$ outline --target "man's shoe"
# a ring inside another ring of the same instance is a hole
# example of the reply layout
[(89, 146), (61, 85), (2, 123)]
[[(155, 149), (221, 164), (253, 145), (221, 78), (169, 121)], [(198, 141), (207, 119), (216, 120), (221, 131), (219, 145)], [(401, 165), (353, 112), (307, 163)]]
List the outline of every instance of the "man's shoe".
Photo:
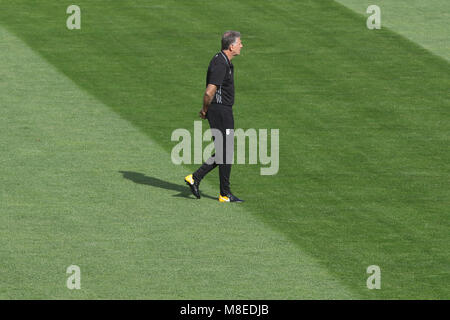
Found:
[(199, 185), (200, 182), (195, 180), (192, 174), (189, 174), (191, 175), (186, 176), (184, 180), (185, 180), (186, 184), (190, 187), (191, 191), (196, 198), (200, 200)]
[(219, 195), (219, 202), (244, 202), (244, 200), (242, 200), (233, 195), (233, 194), (230, 193), (225, 196)]

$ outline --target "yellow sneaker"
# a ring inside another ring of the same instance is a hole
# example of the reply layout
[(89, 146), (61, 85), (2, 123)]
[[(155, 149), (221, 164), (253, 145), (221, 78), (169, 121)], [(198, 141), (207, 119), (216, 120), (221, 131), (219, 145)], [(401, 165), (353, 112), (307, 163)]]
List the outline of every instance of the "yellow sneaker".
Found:
[(193, 184), (194, 183), (194, 179), (192, 174), (189, 175), (185, 177), (185, 181), (189, 183), (189, 184)]
[(226, 196), (219, 195), (219, 202), (230, 202), (230, 199)]
[(185, 180), (186, 184), (190, 187), (191, 191), (196, 198), (199, 199), (200, 199), (199, 186), (199, 182), (195, 180), (192, 174), (186, 176), (184, 180)]
[(240, 199), (233, 195), (233, 194), (230, 193), (226, 195), (228, 196), (222, 196), (220, 193), (219, 198), (219, 202), (244, 202), (244, 200)]

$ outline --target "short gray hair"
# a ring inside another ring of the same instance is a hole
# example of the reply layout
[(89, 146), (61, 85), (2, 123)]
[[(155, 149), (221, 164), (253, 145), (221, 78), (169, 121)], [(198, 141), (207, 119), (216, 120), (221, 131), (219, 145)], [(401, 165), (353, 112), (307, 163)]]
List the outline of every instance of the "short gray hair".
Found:
[(223, 35), (221, 40), (222, 50), (224, 50), (228, 49), (230, 45), (234, 44), (241, 35), (240, 32), (236, 31), (226, 31)]

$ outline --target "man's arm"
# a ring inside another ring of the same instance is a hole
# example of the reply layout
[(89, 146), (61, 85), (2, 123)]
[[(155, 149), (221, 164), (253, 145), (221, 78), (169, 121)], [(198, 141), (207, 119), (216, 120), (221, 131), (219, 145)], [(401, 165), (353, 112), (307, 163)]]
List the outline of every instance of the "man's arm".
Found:
[(205, 119), (207, 111), (213, 99), (217, 89), (217, 86), (213, 84), (208, 84), (204, 94), (203, 101), (203, 107), (199, 114), (202, 119)]

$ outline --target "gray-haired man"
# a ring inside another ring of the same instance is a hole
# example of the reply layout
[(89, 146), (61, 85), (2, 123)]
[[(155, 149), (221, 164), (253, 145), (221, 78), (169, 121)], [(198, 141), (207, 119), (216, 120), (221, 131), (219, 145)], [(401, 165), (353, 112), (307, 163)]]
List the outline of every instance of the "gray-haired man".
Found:
[(221, 134), (224, 139), (214, 139), (216, 152), (213, 156), (209, 159), (195, 172), (185, 177), (185, 181), (195, 196), (200, 199), (199, 184), (206, 174), (219, 165), (220, 189), (219, 202), (240, 202), (244, 201), (236, 197), (231, 193), (229, 180), (231, 171), (231, 160), (233, 157), (233, 148), (231, 143), (228, 151), (226, 147), (227, 145), (226, 141), (233, 141), (234, 120), (233, 116), (232, 107), (234, 103), (234, 68), (231, 62), (234, 56), (239, 56), (242, 45), (239, 32), (235, 31), (226, 31), (222, 37), (222, 50), (214, 56), (210, 62), (206, 79), (206, 88), (203, 100), (203, 107), (199, 114), (202, 119), (208, 119), (211, 129), (217, 129)]

